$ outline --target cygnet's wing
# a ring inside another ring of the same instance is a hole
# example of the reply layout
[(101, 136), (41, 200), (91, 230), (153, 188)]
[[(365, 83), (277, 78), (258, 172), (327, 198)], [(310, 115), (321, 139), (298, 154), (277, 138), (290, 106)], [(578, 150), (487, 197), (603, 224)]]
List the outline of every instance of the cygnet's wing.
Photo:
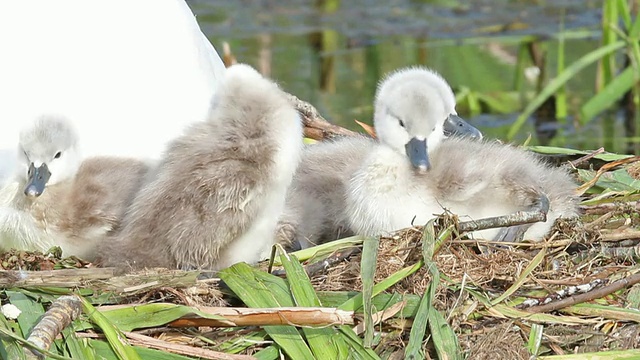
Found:
[(287, 245), (292, 243), (294, 248), (298, 246), (304, 248), (342, 237), (350, 234), (345, 217), (345, 193), (348, 182), (359, 165), (375, 143), (373, 139), (362, 136), (340, 138), (332, 141), (328, 141), (306, 146), (302, 158), (287, 196), (286, 206), (278, 226), (278, 241)]

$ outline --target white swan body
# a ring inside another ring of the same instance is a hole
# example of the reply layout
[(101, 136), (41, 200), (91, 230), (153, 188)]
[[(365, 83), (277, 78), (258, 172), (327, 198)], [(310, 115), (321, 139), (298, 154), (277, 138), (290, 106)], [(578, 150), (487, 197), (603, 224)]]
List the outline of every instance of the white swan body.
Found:
[(9, 164), (15, 157), (15, 141), (21, 128), (30, 121), (44, 115), (58, 114), (72, 121), (82, 141), (83, 156), (110, 155), (157, 159), (168, 141), (181, 133), (185, 125), (205, 119), (219, 77), (224, 73), (224, 66), (219, 56), (200, 30), (193, 14), (183, 0), (90, 1), (78, 0), (1, 1), (0, 4), (0, 110), (0, 184), (7, 181), (15, 164)]

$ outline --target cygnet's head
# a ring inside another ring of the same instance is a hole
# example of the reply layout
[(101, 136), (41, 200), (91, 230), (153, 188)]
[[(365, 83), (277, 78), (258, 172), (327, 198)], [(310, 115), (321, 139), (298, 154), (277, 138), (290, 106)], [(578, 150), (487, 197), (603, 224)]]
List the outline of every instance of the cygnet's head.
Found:
[(65, 118), (50, 115), (37, 118), (27, 127), (22, 130), (19, 137), (18, 154), (21, 173), (25, 176), (26, 184), (24, 190), (25, 195), (31, 197), (40, 196), (44, 191), (46, 186), (52, 185), (73, 177), (76, 173), (81, 161), (78, 145), (78, 137), (72, 125)]
[(433, 150), (446, 136), (467, 136), (477, 138), (482, 138), (480, 131), (457, 116), (455, 108), (455, 97), (449, 85), (440, 75), (429, 69), (417, 67), (413, 67), (399, 70), (391, 74), (379, 84), (375, 100), (374, 119), (374, 124), (377, 136), (381, 142), (408, 156), (413, 166), (421, 172), (428, 170), (431, 166), (429, 161), (428, 150)]

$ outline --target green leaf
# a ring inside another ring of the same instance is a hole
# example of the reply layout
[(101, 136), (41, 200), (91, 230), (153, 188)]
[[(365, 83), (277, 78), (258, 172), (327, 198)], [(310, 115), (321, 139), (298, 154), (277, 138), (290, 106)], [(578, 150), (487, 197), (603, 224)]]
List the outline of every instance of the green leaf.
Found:
[(82, 297), (79, 297), (83, 304), (84, 312), (96, 325), (100, 327), (110, 345), (114, 352), (120, 360), (140, 360), (141, 358), (133, 347), (127, 343), (126, 338), (122, 332), (117, 328), (99, 311), (92, 306), (87, 300)]
[[(564, 148), (547, 146), (527, 146), (526, 149), (542, 154), (561, 155), (587, 155), (592, 153), (589, 151), (577, 150), (568, 148)], [(618, 154), (605, 152), (594, 156), (595, 159), (603, 160), (608, 162), (628, 158), (634, 156), (632, 155)]]
[[(238, 263), (219, 272), (218, 275), (241, 300), (250, 307), (289, 307), (294, 306), (294, 302), (289, 291), (289, 286), (285, 280), (253, 268), (245, 263)], [(314, 359), (313, 353), (296, 328), (291, 326), (265, 326), (264, 329), (289, 357), (293, 359)]]
[[(406, 267), (396, 272), (374, 286), (372, 294), (374, 297), (400, 281), (416, 272), (425, 264), (422, 260), (411, 266)], [(361, 292), (355, 296), (349, 299), (339, 306), (338, 308), (342, 310), (357, 311), (354, 309), (358, 309), (363, 306), (363, 296)]]
[(188, 315), (196, 315), (205, 318), (224, 320), (224, 317), (201, 312), (196, 309), (185, 306), (165, 303), (155, 303), (151, 304), (146, 304), (104, 311), (102, 313), (109, 321), (123, 331), (131, 331), (135, 329), (161, 326)]
[(462, 360), (463, 358), (456, 334), (447, 322), (443, 315), (432, 306), (429, 312), (429, 327), (435, 348), (439, 359), (447, 359)]
[(531, 329), (527, 345), (527, 348), (530, 354), (534, 356), (537, 356), (540, 350), (541, 342), (542, 342), (543, 330), (544, 329), (543, 325), (535, 323), (531, 325)]
[[(7, 338), (0, 336), (0, 359), (14, 359), (19, 360), (26, 359), (26, 356), (22, 347), (18, 345), (18, 343)], [(8, 322), (8, 321), (2, 313), (0, 313), (0, 329), (10, 333), (12, 332), (12, 330)]]
[(275, 345), (271, 345), (253, 354), (254, 357), (259, 360), (275, 360), (280, 359), (280, 353), (279, 348)]
[(17, 319), (23, 337), (26, 339), (34, 326), (36, 325), (40, 318), (45, 312), (43, 306), (38, 301), (27, 296), (21, 292), (13, 291), (6, 291), (7, 296), (9, 297), (10, 303), (16, 306), (21, 312)]
[(374, 327), (372, 315), (374, 311), (372, 303), (374, 282), (377, 260), (379, 241), (379, 237), (369, 237), (364, 241), (361, 259), (361, 267), (362, 293), (364, 305), (364, 317), (365, 327), (364, 346), (369, 348), (373, 345)]
[(515, 292), (529, 279), (529, 274), (531, 274), (536, 267), (541, 263), (544, 258), (546, 252), (543, 247), (538, 253), (532, 260), (530, 263), (511, 286), (497, 298), (490, 302), (492, 306), (498, 304)]
[(634, 75), (636, 73), (634, 68), (630, 66), (617, 76), (613, 80), (594, 96), (581, 106), (581, 123), (585, 123), (603, 111), (615, 104), (627, 91), (633, 87), (637, 80)]
[[(280, 245), (277, 246), (281, 254), (280, 259), (287, 274), (287, 279), (295, 302), (297, 306), (308, 307), (322, 307), (309, 278), (304, 269), (297, 260), (294, 255), (288, 254), (284, 251)], [(303, 328), (302, 330), (316, 359), (337, 359), (339, 352), (347, 352), (348, 348), (340, 336), (335, 336), (335, 331), (331, 328)], [(343, 350), (338, 350), (339, 346)]]
[(542, 90), (526, 107), (511, 127), (507, 135), (508, 140), (512, 140), (531, 114), (570, 79), (587, 66), (593, 63), (604, 56), (617, 50), (623, 48), (626, 44), (622, 41), (618, 41), (590, 52), (583, 56), (568, 67), (554, 79), (547, 84)]
[(62, 332), (63, 344), (69, 357), (76, 359), (90, 360), (95, 359), (95, 354), (91, 348), (86, 345), (86, 343), (77, 338), (75, 331), (70, 327), (66, 327)]

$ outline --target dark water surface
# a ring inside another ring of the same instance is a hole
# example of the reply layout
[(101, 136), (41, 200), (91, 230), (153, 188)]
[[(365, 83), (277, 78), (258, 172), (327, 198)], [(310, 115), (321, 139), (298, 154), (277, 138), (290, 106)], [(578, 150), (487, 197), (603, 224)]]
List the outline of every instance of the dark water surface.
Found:
[[(372, 104), (377, 82), (384, 74), (401, 67), (418, 64), (429, 66), (443, 74), (460, 98), (458, 108), (460, 113), (489, 136), (504, 138), (510, 125), (537, 88), (537, 80), (520, 76), (524, 68), (534, 65), (527, 55), (524, 67), (518, 65), (518, 50), (521, 44), (536, 36), (536, 49), (546, 52), (543, 83), (556, 74), (558, 38), (563, 25), (565, 42), (565, 62), (569, 64), (599, 45), (601, 1), (568, 0), (562, 1), (524, 1), (488, 0), (468, 2), (449, 0), (430, 1), (392, 0), (305, 1), (301, 0), (188, 0), (203, 30), (221, 54), (223, 41), (228, 42), (238, 61), (251, 64), (267, 75), (279, 81), (286, 90), (314, 104), (325, 117), (343, 126), (358, 129), (353, 119), (370, 122), (372, 115)], [(544, 125), (557, 132), (550, 145), (583, 148), (606, 146), (609, 151), (626, 152), (625, 142), (614, 140), (625, 136), (623, 123), (616, 114), (607, 114), (582, 127), (575, 127), (572, 115), (577, 114), (580, 104), (594, 92), (596, 67), (591, 65), (567, 85), (569, 120)], [(489, 97), (495, 106), (469, 107), (464, 95), (469, 93), (477, 97)], [(537, 138), (532, 119), (522, 130), (517, 140), (522, 141), (532, 134), (534, 144), (547, 143)], [(518, 86), (516, 78), (525, 78)]]

